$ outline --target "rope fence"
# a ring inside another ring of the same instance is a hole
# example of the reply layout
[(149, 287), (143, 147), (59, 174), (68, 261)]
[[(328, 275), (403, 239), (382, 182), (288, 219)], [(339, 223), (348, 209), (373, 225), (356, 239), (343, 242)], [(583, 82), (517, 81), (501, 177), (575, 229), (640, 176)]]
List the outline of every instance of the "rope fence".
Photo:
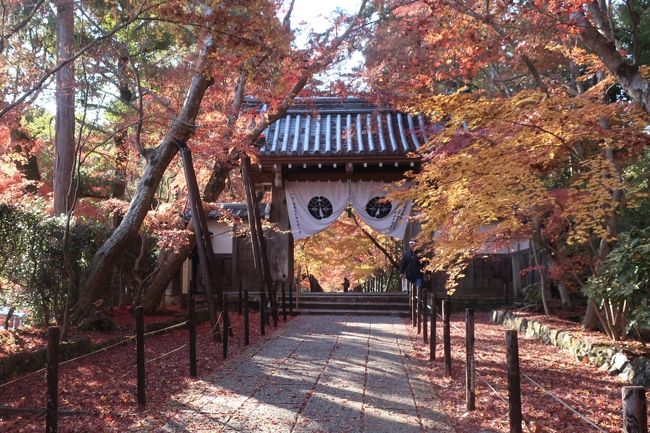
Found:
[[(426, 326), (428, 322), (424, 318), (435, 311), (435, 317), (432, 313), (431, 318), (436, 317), (445, 325), (445, 317), (438, 312), (438, 307), (434, 305), (430, 305), (432, 300), (435, 301), (435, 297), (427, 297), (420, 299), (421, 295), (414, 290), (410, 306), (413, 320), (413, 327), (417, 326), (419, 334), (421, 321)], [(542, 385), (528, 374), (524, 372), (519, 372), (521, 376), (531, 385), (542, 392), (561, 405), (596, 431), (600, 433), (609, 433), (604, 429), (574, 406), (570, 404)], [(490, 381), (474, 368), (473, 373), (500, 401), (510, 406), (511, 402), (502, 395)], [(455, 336), (468, 338), (467, 332), (455, 324), (448, 321), (449, 325), (454, 331)], [(432, 322), (430, 331), (432, 344), (430, 350), (435, 351), (435, 342), (436, 336), (432, 333), (436, 333), (435, 324)], [(523, 416), (523, 413), (521, 418), (528, 431), (531, 431), (530, 424), (530, 420)], [(488, 361), (484, 357), (479, 354), (478, 361)], [(423, 330), (423, 334), (426, 338), (426, 330)], [(436, 359), (434, 354), (430, 359)], [(450, 344), (446, 340), (444, 344)], [(645, 407), (641, 412), (645, 412)], [(520, 431), (515, 429), (510, 431)]]
[[(221, 310), (210, 330), (196, 338), (196, 321), (194, 313), (194, 302), (192, 298), (188, 320), (144, 333), (144, 318), (141, 307), (135, 307), (136, 330), (135, 334), (128, 335), (116, 342), (87, 353), (59, 362), (58, 355), (59, 350), (58, 327), (50, 327), (48, 331), (47, 366), (7, 382), (0, 385), (1, 389), (26, 381), (47, 372), (47, 407), (36, 408), (0, 406), (0, 417), (23, 416), (18, 426), (11, 427), (19, 430), (43, 417), (46, 417), (46, 432), (57, 432), (57, 416), (82, 415), (92, 415), (94, 413), (69, 410), (58, 407), (58, 377), (59, 367), (72, 364), (81, 360), (136, 341), (136, 362), (118, 380), (124, 379), (136, 369), (137, 395), (138, 406), (142, 407), (146, 404), (144, 367), (189, 348), (190, 358), (190, 377), (196, 377), (196, 342), (202, 343), (215, 338), (214, 333), (222, 323), (221, 341), (224, 347), (223, 355), (226, 359), (229, 336), (233, 329), (233, 324)], [(155, 357), (145, 360), (144, 339), (185, 327), (190, 328), (190, 341)], [(259, 330), (250, 326), (249, 296), (246, 290), (245, 308), (242, 308), (244, 301), (240, 295), (239, 315), (244, 315), (244, 346), (249, 344), (248, 337), (251, 331), (257, 336), (264, 335), (263, 328), (270, 311), (265, 311), (265, 305), (261, 303)], [(282, 309), (286, 308), (284, 295), (282, 297)], [(264, 292), (259, 292), (260, 298), (264, 300)]]

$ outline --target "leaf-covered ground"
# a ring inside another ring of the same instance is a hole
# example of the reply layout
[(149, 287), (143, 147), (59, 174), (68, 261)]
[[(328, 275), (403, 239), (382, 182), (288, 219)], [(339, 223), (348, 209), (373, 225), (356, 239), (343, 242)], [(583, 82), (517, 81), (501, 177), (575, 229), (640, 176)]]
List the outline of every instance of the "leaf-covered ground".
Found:
[[(503, 326), (490, 323), (487, 313), (476, 313), (475, 335), (477, 378), (476, 411), (467, 413), (465, 403), (465, 327), (463, 314), (452, 315), (452, 363), (453, 374), (451, 379), (444, 376), (442, 338), (442, 322), (438, 320), (438, 332), (437, 359), (431, 363), (430, 380), (437, 390), (443, 406), (458, 433), (475, 433), (480, 431), (509, 432), (507, 397), (506, 357), (504, 340), (505, 330)], [(624, 385), (617, 378), (590, 365), (576, 361), (570, 354), (532, 339), (527, 339), (519, 334), (519, 346), (521, 371), (547, 390), (587, 417), (606, 432), (620, 432), (622, 427), (620, 404), (620, 387)], [(522, 402), (524, 418), (528, 421), (528, 432), (567, 433), (585, 433), (598, 431), (522, 376)], [(411, 328), (416, 347), (415, 356), (429, 362), (429, 348), (416, 333), (416, 328)], [(494, 391), (490, 390), (486, 381), (493, 387)]]
[[(0, 359), (6, 356), (22, 351), (32, 351), (47, 344), (47, 328), (29, 326), (10, 331), (0, 330)], [(132, 332), (134, 321), (133, 310), (130, 308), (115, 308), (107, 311), (107, 313), (115, 322), (117, 329), (111, 332), (97, 332), (83, 331), (73, 326), (68, 333), (69, 340), (75, 340), (84, 337), (89, 337), (94, 344), (99, 344), (114, 339)], [(171, 321), (178, 320), (178, 310), (169, 308), (156, 315), (145, 316), (145, 324)]]
[[(59, 417), (59, 432), (125, 432), (136, 419), (146, 416), (148, 411), (153, 411), (171, 396), (185, 388), (193, 379), (189, 377), (189, 359), (187, 346), (183, 347), (188, 341), (188, 330), (180, 329), (150, 337), (145, 340), (146, 363), (146, 387), (147, 409), (142, 411), (137, 409), (136, 384), (135, 347), (133, 342), (60, 366), (59, 404), (62, 408), (86, 413), (80, 416)], [(45, 374), (43, 373), (0, 389), (0, 405), (9, 405), (15, 407), (43, 407), (45, 403)], [(207, 322), (197, 326), (197, 353), (198, 377), (210, 373), (222, 364), (222, 346), (212, 341), (210, 334), (210, 326)], [(0, 419), (0, 432), (43, 432), (45, 421), (43, 415), (8, 419)], [(234, 355), (243, 349), (243, 317), (232, 313), (234, 338), (230, 339), (229, 355)], [(250, 341), (252, 345), (261, 338), (259, 334), (259, 314), (250, 314), (251, 330)], [(267, 336), (274, 332), (273, 326), (267, 326)], [(280, 319), (278, 329), (285, 325)]]

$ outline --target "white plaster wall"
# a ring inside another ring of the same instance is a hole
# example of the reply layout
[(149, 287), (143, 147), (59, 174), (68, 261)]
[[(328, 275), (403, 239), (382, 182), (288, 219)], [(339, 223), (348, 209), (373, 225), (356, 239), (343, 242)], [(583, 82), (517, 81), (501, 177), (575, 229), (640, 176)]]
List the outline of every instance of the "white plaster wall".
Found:
[(232, 254), (232, 228), (224, 223), (208, 220), (208, 229), (212, 234), (212, 246), (215, 254)]

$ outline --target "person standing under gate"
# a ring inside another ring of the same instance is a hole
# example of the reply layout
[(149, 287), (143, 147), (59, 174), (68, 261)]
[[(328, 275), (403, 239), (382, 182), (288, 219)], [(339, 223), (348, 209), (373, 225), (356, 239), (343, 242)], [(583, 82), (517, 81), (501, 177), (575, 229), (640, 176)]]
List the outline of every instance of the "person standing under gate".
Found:
[(404, 279), (404, 277), (418, 289), (422, 288), (423, 284), (423, 264), (417, 252), (414, 250), (415, 244), (415, 240), (410, 240), (408, 243), (408, 248), (404, 253), (400, 267), (400, 277)]
[(350, 286), (350, 283), (346, 276), (345, 276), (342, 284), (343, 288), (343, 292), (347, 293)]

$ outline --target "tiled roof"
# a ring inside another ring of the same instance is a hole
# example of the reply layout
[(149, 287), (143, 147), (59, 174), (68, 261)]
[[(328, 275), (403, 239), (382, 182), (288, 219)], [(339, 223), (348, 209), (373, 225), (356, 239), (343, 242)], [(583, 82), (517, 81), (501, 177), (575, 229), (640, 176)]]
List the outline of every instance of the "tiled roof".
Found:
[(405, 157), (408, 153), (417, 151), (429, 138), (431, 127), (422, 115), (416, 116), (374, 106), (358, 98), (313, 98), (298, 100), (285, 116), (269, 126), (266, 131), (263, 144), (260, 149), (260, 157), (325, 156), (336, 156), (357, 157), (372, 156)]

